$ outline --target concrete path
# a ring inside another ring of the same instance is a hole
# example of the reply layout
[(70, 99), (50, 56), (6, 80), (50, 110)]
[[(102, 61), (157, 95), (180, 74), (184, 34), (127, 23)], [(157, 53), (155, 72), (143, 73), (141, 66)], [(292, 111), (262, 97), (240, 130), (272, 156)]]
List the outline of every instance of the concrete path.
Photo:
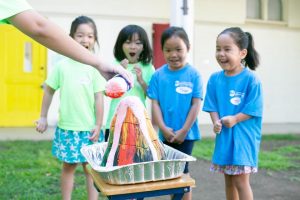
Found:
[(43, 134), (39, 133), (35, 130), (35, 127), (24, 127), (20, 128), (0, 128), (0, 140), (52, 140), (53, 138), (55, 128), (54, 127), (48, 128), (48, 130), (44, 133)]
[[(16, 127), (12, 128), (0, 128), (0, 141), (3, 140), (52, 140), (54, 135), (55, 127), (49, 127), (46, 132), (42, 134), (37, 132), (35, 129), (35, 127), (25, 127), (17, 128), (19, 127)], [(207, 137), (212, 136), (215, 134), (211, 133), (211, 127), (209, 126), (204, 126), (202, 127), (201, 128), (201, 133), (203, 137)]]
[[(34, 127), (28, 127), (16, 128), (18, 127), (10, 128), (1, 128), (0, 126), (0, 140), (52, 140), (54, 135), (55, 127), (49, 127), (48, 129), (45, 133), (41, 134), (36, 131)], [(264, 123), (262, 132), (265, 134), (276, 133), (294, 133), (292, 134), (299, 133), (300, 135), (300, 123), (286, 123), (284, 124), (265, 124)], [(213, 134), (211, 125), (200, 125), (201, 135), (204, 137), (214, 137), (214, 132)]]

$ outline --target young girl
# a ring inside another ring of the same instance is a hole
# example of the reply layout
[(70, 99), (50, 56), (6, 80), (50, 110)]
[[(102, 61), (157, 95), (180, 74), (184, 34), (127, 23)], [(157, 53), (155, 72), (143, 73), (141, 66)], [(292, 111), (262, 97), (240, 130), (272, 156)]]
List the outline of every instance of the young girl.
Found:
[(243, 32), (239, 27), (225, 29), (218, 35), (216, 43), (216, 59), (223, 70), (212, 74), (207, 85), (207, 93), (205, 99), (203, 110), (210, 113), (213, 124), (213, 130), (216, 134), (215, 144), (215, 148), (212, 160), (211, 171), (224, 173), (227, 199), (234, 199), (253, 200), (253, 195), (249, 181), (250, 174), (257, 172), (259, 146), (261, 138), (262, 110), (262, 89), (261, 84), (257, 77), (248, 69), (255, 70), (259, 63), (258, 55), (254, 47), (253, 39), (251, 34), (247, 32)]
[(134, 74), (134, 86), (120, 98), (112, 99), (111, 100), (108, 116), (106, 124), (105, 139), (107, 141), (109, 134), (109, 130), (111, 123), (113, 117), (117, 106), (121, 100), (123, 98), (127, 96), (137, 96), (145, 105), (146, 97), (146, 91), (150, 80), (155, 70), (151, 63), (152, 59), (152, 51), (147, 34), (143, 28), (137, 25), (126, 25), (120, 32), (117, 38), (114, 48), (114, 55), (116, 59), (117, 64), (121, 64), (129, 71)]
[(76, 42), (70, 37), (62, 31), (60, 27), (48, 20), (37, 12), (28, 4), (26, 0), (8, 0), (0, 0), (0, 24), (6, 24), (8, 23), (13, 25), (21, 31), (33, 39), (47, 47), (59, 53), (69, 57), (77, 61), (93, 66), (99, 70), (103, 76), (107, 79), (111, 78), (115, 74), (121, 74), (132, 85), (132, 77), (130, 73), (120, 66), (113, 66), (106, 63), (100, 58), (84, 48)]
[[(152, 99), (152, 104), (153, 114), (159, 128), (160, 137), (166, 144), (175, 148), (187, 154), (191, 155), (194, 143), (194, 141), (200, 139), (200, 130), (199, 130), (197, 117), (199, 112), (202, 99), (202, 80), (200, 74), (194, 67), (187, 63), (187, 57), (190, 46), (188, 37), (184, 29), (177, 27), (171, 27), (163, 32), (161, 39), (161, 44), (164, 56), (167, 63), (155, 72), (150, 82), (148, 93), (149, 98)], [(185, 194), (184, 199), (191, 199), (191, 192)], [(189, 173), (187, 162), (184, 173)]]
[[(102, 92), (104, 89), (105, 81), (96, 69), (87, 66), (67, 58), (58, 63), (58, 64), (46, 81), (45, 93), (44, 94), (40, 119), (37, 122), (36, 131), (43, 133), (47, 128), (47, 115), (52, 99), (53, 95), (56, 90), (60, 89), (60, 98), (59, 121), (55, 133), (52, 150), (53, 155), (63, 162), (61, 181), (62, 199), (71, 199), (74, 180), (74, 175), (77, 164), (81, 163), (86, 177), (88, 196), (89, 199), (98, 199), (98, 193), (93, 185), (93, 181), (86, 168), (87, 162), (80, 152), (81, 147), (98, 141), (99, 134), (102, 123), (103, 115), (103, 97)], [(95, 43), (98, 42), (96, 25), (93, 20), (85, 16), (80, 16), (73, 21), (71, 26), (70, 35), (76, 41), (88, 50), (93, 51)]]

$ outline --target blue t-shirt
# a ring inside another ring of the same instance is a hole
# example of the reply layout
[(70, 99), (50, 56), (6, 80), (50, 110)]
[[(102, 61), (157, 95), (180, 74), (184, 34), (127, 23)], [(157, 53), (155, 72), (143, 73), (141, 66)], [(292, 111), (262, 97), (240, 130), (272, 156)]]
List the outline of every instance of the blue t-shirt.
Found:
[(227, 76), (224, 71), (217, 72), (211, 75), (207, 85), (207, 89), (203, 109), (203, 111), (210, 112), (217, 112), (220, 118), (229, 115), (234, 115), (238, 113), (241, 113), (252, 116), (250, 119), (241, 122), (237, 124), (232, 128), (228, 128), (223, 125), (222, 128), (221, 133), (216, 135), (215, 147), (212, 162), (219, 165), (232, 165), (257, 166), (258, 162), (258, 155), (261, 138), (261, 131), (263, 107), (262, 88), (261, 83), (257, 77), (246, 67), (242, 72), (234, 76)]
[[(202, 100), (203, 96), (202, 84), (202, 80), (200, 74), (195, 68), (188, 64), (179, 70), (175, 71), (170, 70), (167, 64), (156, 71), (152, 77), (147, 93), (150, 99), (158, 100), (161, 109), (164, 122), (166, 125), (176, 131), (182, 128), (185, 122), (191, 107), (191, 103), (193, 98), (198, 98)], [(185, 139), (188, 140), (196, 140), (200, 139), (200, 132), (198, 124), (198, 120), (196, 119), (190, 130), (189, 130)], [(161, 130), (159, 133), (161, 139), (164, 140)]]

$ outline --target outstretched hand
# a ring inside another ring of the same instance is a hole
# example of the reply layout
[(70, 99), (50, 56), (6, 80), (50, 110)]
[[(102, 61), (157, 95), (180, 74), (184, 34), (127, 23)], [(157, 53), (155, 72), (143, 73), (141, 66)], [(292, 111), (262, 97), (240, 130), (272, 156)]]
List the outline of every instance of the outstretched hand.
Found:
[(124, 68), (121, 66), (116, 66), (114, 69), (114, 73), (119, 74), (124, 78), (125, 78), (130, 85), (130, 87), (133, 87), (134, 81), (132, 73), (128, 71)]

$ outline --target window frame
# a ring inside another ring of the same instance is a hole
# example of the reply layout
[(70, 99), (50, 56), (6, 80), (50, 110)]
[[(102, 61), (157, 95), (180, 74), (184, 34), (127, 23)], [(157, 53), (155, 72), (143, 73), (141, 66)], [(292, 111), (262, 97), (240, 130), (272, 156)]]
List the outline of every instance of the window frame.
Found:
[[(260, 6), (261, 10), (260, 11), (261, 15), (261, 19), (257, 19), (249, 18), (247, 16), (247, 7), (246, 9), (246, 22), (255, 23), (259, 23), (279, 25), (287, 25), (287, 12), (288, 0), (281, 0), (281, 15), (282, 20), (272, 20), (268, 19), (268, 14), (269, 10), (268, 6), (269, 0), (260, 0), (261, 5)], [(250, 0), (245, 0), (248, 1)], [(247, 6), (247, 2), (246, 5)]]

